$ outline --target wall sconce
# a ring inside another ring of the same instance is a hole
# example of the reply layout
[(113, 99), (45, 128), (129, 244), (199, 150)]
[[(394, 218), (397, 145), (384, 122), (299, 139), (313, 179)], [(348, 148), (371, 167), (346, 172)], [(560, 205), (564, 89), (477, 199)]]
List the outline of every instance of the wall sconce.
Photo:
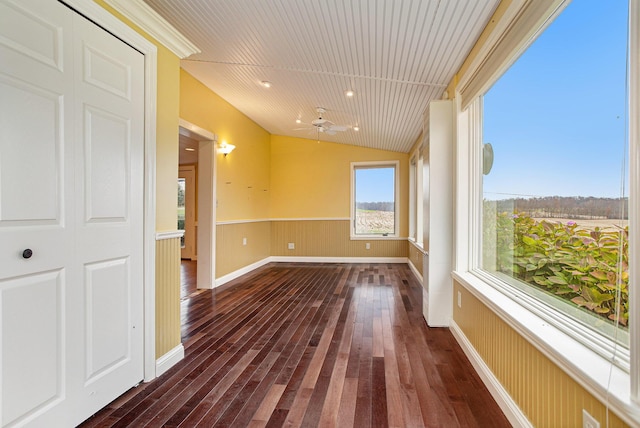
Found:
[(219, 152), (223, 154), (224, 154), (225, 157), (235, 149), (235, 145), (232, 145), (225, 142), (224, 142), (219, 145)]

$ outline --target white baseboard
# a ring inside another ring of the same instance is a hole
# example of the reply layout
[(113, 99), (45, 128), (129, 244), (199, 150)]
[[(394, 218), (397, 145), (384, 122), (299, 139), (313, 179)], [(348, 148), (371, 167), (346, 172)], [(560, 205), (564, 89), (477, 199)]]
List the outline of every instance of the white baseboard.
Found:
[(156, 377), (158, 377), (164, 373), (184, 358), (184, 345), (180, 344), (156, 360)]
[(485, 385), (513, 427), (533, 428), (533, 426), (487, 365), (460, 328), (452, 318), (449, 325), (450, 330), (477, 372)]
[(214, 287), (218, 287), (239, 277), (267, 264), (271, 261), (271, 257), (267, 257), (267, 258), (246, 266), (242, 268), (216, 279)]
[(411, 270), (414, 275), (422, 285), (423, 283), (423, 277), (417, 269), (409, 259), (407, 262)]

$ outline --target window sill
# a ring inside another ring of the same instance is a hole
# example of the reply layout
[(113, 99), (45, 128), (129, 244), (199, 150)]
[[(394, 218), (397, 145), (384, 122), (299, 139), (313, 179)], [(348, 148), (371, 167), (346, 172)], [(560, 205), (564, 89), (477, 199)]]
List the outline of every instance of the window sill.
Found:
[(453, 272), (453, 278), (457, 281), (530, 343), (547, 357), (596, 398), (604, 403), (608, 402), (611, 410), (632, 426), (640, 424), (640, 407), (631, 401), (630, 390), (630, 378), (629, 374), (539, 317), (505, 294), (471, 273), (467, 272)]
[(420, 252), (424, 255), (429, 253), (424, 249), (423, 245), (424, 244), (420, 242), (416, 242), (416, 240), (412, 238), (408, 238), (408, 241)]
[(371, 241), (372, 240), (407, 240), (408, 238), (395, 235), (384, 236), (380, 235), (350, 235), (350, 240), (367, 240)]

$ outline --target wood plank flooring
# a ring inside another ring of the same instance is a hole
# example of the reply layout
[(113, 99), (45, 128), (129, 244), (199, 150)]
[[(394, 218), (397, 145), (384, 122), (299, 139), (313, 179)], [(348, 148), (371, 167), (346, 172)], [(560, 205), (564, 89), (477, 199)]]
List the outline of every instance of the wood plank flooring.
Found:
[(506, 427), (510, 426), (447, 328), (428, 328), (421, 314), (422, 288), (405, 264), (269, 264), (215, 291), (195, 289), (195, 262), (183, 262), (182, 291), (183, 342), (186, 358), (154, 381), (132, 389), (84, 423), (83, 427), (193, 427), (279, 427), (283, 426), (326, 427)]

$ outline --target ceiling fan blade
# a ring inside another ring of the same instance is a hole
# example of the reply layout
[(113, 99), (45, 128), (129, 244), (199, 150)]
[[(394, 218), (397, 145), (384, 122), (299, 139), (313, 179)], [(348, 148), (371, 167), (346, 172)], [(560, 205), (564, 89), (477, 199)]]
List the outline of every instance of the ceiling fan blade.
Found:
[(328, 135), (334, 135), (337, 133), (333, 130), (331, 129), (329, 130), (325, 130), (324, 133)]
[(347, 126), (339, 125), (333, 125), (329, 128), (333, 131), (345, 131), (349, 128)]

